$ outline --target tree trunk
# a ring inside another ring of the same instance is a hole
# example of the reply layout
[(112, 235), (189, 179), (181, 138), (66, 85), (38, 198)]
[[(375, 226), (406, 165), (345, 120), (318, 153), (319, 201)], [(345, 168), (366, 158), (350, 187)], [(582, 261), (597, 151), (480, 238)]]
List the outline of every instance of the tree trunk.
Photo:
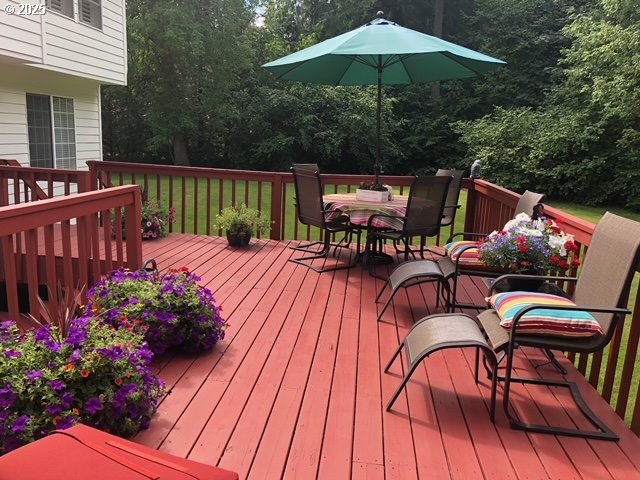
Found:
[[(442, 39), (443, 29), (444, 5), (444, 0), (435, 0), (434, 25), (434, 36)], [(433, 103), (438, 103), (440, 99), (440, 86), (439, 82), (434, 82), (431, 87), (431, 95)]]
[(190, 162), (188, 153), (187, 144), (184, 132), (180, 131), (174, 132), (173, 139), (174, 164), (180, 166), (190, 166)]

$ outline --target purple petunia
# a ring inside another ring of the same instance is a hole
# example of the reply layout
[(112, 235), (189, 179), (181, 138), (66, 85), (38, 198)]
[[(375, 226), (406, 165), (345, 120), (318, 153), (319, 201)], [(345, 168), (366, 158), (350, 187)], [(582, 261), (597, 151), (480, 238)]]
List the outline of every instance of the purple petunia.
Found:
[(90, 398), (85, 402), (84, 409), (88, 412), (93, 415), (99, 411), (103, 408), (102, 402), (100, 398), (95, 396)]
[(12, 349), (7, 349), (3, 351), (3, 352), (6, 357), (12, 359), (20, 358), (22, 355), (22, 353), (16, 350)]
[(54, 417), (58, 415), (62, 412), (62, 407), (58, 404), (50, 404), (52, 405), (48, 405), (45, 409), (45, 411), (49, 416)]
[(60, 398), (60, 402), (64, 409), (68, 409), (72, 406), (74, 399), (74, 395), (70, 392), (64, 392)]
[(31, 370), (26, 373), (27, 378), (32, 381), (34, 381), (44, 376), (44, 373), (40, 370)]
[(28, 424), (30, 420), (30, 417), (26, 415), (23, 415), (19, 417), (13, 422), (13, 424), (10, 430), (14, 433), (21, 433), (25, 431)]
[(60, 391), (64, 389), (66, 385), (64, 381), (60, 380), (52, 380), (48, 382), (50, 387), (56, 392)]
[(0, 409), (10, 408), (14, 403), (17, 397), (11, 385), (12, 384), (5, 384), (5, 386), (0, 388)]
[(57, 428), (62, 430), (67, 429), (71, 427), (76, 423), (76, 419), (74, 417), (69, 416), (65, 417), (64, 417), (59, 420), (56, 426)]

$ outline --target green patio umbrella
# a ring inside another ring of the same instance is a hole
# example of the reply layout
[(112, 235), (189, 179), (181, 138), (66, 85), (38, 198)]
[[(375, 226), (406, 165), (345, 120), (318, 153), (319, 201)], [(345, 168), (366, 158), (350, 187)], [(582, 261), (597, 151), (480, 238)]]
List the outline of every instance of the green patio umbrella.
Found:
[(377, 135), (375, 171), (377, 184), (381, 165), (380, 150), (382, 84), (395, 84), (426, 83), (440, 80), (470, 78), (497, 68), (505, 62), (461, 46), (401, 26), (381, 17), (382, 12), (378, 12), (379, 17), (361, 27), (263, 65), (277, 77), (282, 79), (329, 85), (377, 85)]

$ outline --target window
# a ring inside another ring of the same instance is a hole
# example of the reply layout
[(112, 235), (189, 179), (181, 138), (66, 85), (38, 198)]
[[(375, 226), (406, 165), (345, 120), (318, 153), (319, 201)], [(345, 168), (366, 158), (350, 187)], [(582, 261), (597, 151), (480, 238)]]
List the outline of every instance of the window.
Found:
[(47, 0), (47, 8), (60, 13), (71, 18), (75, 17), (74, 16), (74, 10), (73, 8), (74, 0)]
[(79, 0), (79, 20), (83, 23), (88, 24), (96, 28), (100, 29), (102, 28), (101, 9), (101, 0)]
[(51, 97), (44, 95), (27, 94), (27, 114), (30, 162), (31, 167), (60, 168), (76, 169), (76, 155), (74, 109), (73, 99), (60, 97)]

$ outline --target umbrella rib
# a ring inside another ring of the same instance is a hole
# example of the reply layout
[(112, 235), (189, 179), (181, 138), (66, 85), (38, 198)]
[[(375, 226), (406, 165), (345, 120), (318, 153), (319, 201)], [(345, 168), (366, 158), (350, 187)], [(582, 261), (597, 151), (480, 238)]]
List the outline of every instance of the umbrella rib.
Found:
[(471, 71), (476, 75), (478, 76), (482, 75), (483, 72), (478, 71), (471, 67), (457, 60), (458, 56), (446, 51), (442, 51), (441, 54), (446, 57), (453, 61), (457, 64)]

